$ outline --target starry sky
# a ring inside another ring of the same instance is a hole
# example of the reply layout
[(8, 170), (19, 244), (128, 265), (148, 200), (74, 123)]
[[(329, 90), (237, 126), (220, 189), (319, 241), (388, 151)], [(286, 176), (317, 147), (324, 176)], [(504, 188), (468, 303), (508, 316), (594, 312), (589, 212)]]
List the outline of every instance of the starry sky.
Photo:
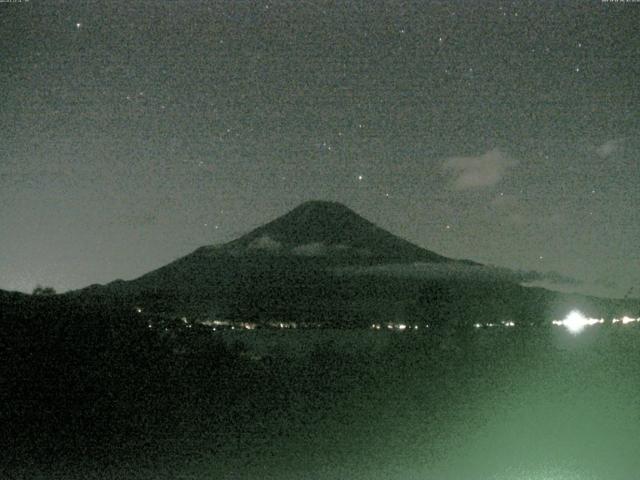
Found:
[(602, 295), (623, 296), (633, 285), (640, 296), (640, 37), (640, 3), (595, 1), (568, 2), (374, 1), (114, 1), (50, 2), (27, 0), (0, 3), (0, 264), (0, 289), (30, 291), (38, 282), (61, 291), (138, 276), (203, 246), (230, 240), (310, 199), (338, 200), (389, 231), (439, 253), (513, 269), (556, 272), (582, 282), (569, 288)]

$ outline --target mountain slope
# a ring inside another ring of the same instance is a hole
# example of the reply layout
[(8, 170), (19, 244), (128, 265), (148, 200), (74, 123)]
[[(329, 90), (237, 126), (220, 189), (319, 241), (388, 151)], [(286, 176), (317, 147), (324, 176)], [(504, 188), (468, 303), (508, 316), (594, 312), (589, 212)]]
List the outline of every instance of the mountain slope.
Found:
[(91, 286), (76, 293), (89, 297), (104, 297), (140, 303), (153, 310), (169, 312), (186, 311), (213, 312), (220, 315), (248, 314), (247, 311), (259, 312), (259, 316), (270, 316), (299, 308), (291, 306), (298, 302), (318, 311), (334, 310), (340, 305), (353, 304), (358, 289), (348, 277), (338, 278), (334, 273), (335, 267), (376, 265), (423, 262), (442, 264), (473, 264), (473, 262), (453, 260), (417, 246), (382, 229), (345, 206), (334, 202), (312, 201), (304, 203), (282, 216), (226, 244), (202, 247), (179, 259), (131, 281), (116, 281), (104, 286)]
[[(421, 319), (433, 323), (475, 322), (482, 317), (491, 321), (518, 318), (533, 321), (547, 320), (558, 311), (576, 304), (560, 294), (546, 290), (522, 287), (517, 281), (495, 275), (492, 270), (469, 261), (451, 259), (419, 247), (380, 228), (341, 204), (315, 201), (305, 203), (282, 216), (226, 244), (202, 247), (171, 263), (131, 281), (116, 281), (104, 286), (93, 286), (74, 293), (93, 303), (135, 305), (150, 313), (191, 316), (197, 318), (229, 318), (256, 321), (291, 320), (344, 326), (370, 324), (375, 321), (403, 318)], [(419, 266), (420, 275), (405, 275), (407, 270), (413, 271)], [(587, 299), (585, 305), (595, 304)]]
[(261, 249), (279, 251), (306, 256), (352, 256), (368, 257), (386, 262), (394, 260), (440, 262), (451, 261), (449, 259), (419, 247), (384, 230), (357, 214), (347, 207), (339, 203), (319, 201), (310, 201), (302, 204), (288, 213), (234, 241), (229, 244), (229, 248)]
[(304, 203), (286, 214), (226, 244), (201, 247), (186, 256), (130, 282), (119, 281), (109, 285), (113, 288), (144, 289), (160, 290), (171, 289), (181, 291), (233, 282), (251, 274), (295, 276), (297, 270), (302, 269), (308, 274), (323, 271), (330, 267), (357, 265), (372, 265), (419, 262), (469, 264), (474, 262), (453, 260), (417, 246), (380, 228), (339, 203), (314, 201)]

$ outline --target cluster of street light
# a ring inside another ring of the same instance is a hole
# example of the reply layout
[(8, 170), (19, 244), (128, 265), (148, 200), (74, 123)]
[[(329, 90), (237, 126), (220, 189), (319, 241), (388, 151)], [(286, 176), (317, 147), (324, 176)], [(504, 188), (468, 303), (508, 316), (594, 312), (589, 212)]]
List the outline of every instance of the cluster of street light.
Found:
[[(568, 331), (574, 334), (581, 333), (586, 327), (608, 323), (602, 318), (591, 318), (586, 316), (578, 310), (572, 310), (563, 320), (552, 320), (552, 325), (565, 327)], [(252, 330), (257, 328), (257, 324), (250, 322), (233, 322), (227, 321), (215, 320), (213, 321), (199, 321), (203, 325), (213, 327), (214, 332), (217, 328), (243, 329)], [(370, 329), (376, 330), (401, 331), (399, 332), (417, 330), (420, 328), (418, 324), (411, 324), (390, 322), (388, 323), (372, 323)], [(515, 321), (508, 321), (481, 323), (473, 323), (475, 329), (485, 328), (502, 327), (512, 328), (516, 326)], [(636, 318), (628, 316), (623, 316), (619, 318), (612, 318), (610, 323), (626, 325), (632, 323), (640, 323), (640, 317)], [(291, 322), (282, 323), (271, 322), (266, 326), (274, 328), (297, 328), (299, 324)], [(180, 320), (186, 327), (191, 328), (192, 324), (188, 321), (186, 317), (181, 317)], [(136, 313), (142, 313), (143, 309), (140, 307), (135, 307)], [(150, 328), (154, 327), (149, 320), (148, 327)], [(429, 328), (429, 324), (425, 324), (423, 328)]]
[[(550, 323), (555, 326), (562, 326), (574, 334), (580, 333), (585, 327), (590, 326), (608, 323), (602, 318), (591, 318), (586, 316), (577, 310), (572, 310), (563, 320), (554, 320)], [(374, 330), (405, 331), (418, 330), (420, 326), (401, 323), (373, 323), (370, 328)], [(515, 321), (508, 321), (481, 323), (473, 323), (474, 329), (503, 327), (510, 328), (517, 326)], [(632, 323), (640, 323), (640, 317), (636, 318), (624, 316), (623, 317), (611, 319), (610, 323), (626, 325)], [(530, 327), (536, 324), (529, 323)], [(424, 327), (429, 328), (428, 324)]]
[[(399, 331), (418, 330), (420, 325), (413, 325), (402, 323), (387, 323), (385, 324), (375, 323), (371, 325), (371, 329), (376, 330), (385, 330), (383, 329), (394, 331)], [(429, 328), (429, 324), (425, 324), (425, 328)]]
[[(578, 310), (573, 310), (562, 320), (553, 320), (551, 324), (558, 326), (562, 326), (568, 329), (572, 334), (577, 334), (583, 331), (585, 327), (606, 323), (604, 319), (591, 318), (587, 317)], [(637, 322), (640, 322), (640, 318), (633, 318), (628, 316), (624, 316), (620, 318), (613, 318), (611, 321), (612, 324), (616, 324), (620, 323), (624, 325)]]

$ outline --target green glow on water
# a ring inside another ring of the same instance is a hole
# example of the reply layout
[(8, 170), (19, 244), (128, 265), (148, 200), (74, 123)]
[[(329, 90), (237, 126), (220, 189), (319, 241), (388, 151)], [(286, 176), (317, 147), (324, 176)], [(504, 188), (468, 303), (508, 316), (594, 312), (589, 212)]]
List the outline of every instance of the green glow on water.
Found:
[(424, 479), (455, 480), (628, 480), (630, 473), (640, 471), (637, 441), (640, 436), (639, 366), (640, 356), (640, 332), (634, 329), (587, 329), (577, 336), (564, 329), (551, 329), (544, 332), (531, 333), (484, 330), (470, 338), (404, 341), (394, 336), (396, 357), (376, 357), (368, 369), (374, 380), (365, 386), (356, 375), (335, 383), (336, 394), (332, 405), (322, 405), (323, 410), (301, 415), (301, 426), (280, 418), (283, 427), (274, 447), (265, 442), (266, 450), (249, 450), (245, 457), (243, 478), (414, 480)]

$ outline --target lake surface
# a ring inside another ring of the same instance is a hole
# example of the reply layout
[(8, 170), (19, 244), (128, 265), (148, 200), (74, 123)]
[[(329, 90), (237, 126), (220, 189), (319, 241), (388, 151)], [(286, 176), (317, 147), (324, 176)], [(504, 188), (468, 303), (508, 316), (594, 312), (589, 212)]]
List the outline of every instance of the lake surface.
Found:
[(224, 332), (227, 342), (243, 341), (258, 368), (272, 370), (274, 391), (252, 395), (249, 382), (245, 399), (234, 405), (219, 405), (220, 410), (231, 412), (224, 428), (214, 423), (191, 434), (148, 439), (148, 445), (126, 460), (110, 463), (64, 466), (58, 478), (172, 478), (195, 479), (315, 479), (564, 480), (585, 479), (630, 480), (640, 471), (640, 325), (597, 325), (574, 335), (562, 327), (472, 329), (462, 332), (411, 332), (308, 330)]

